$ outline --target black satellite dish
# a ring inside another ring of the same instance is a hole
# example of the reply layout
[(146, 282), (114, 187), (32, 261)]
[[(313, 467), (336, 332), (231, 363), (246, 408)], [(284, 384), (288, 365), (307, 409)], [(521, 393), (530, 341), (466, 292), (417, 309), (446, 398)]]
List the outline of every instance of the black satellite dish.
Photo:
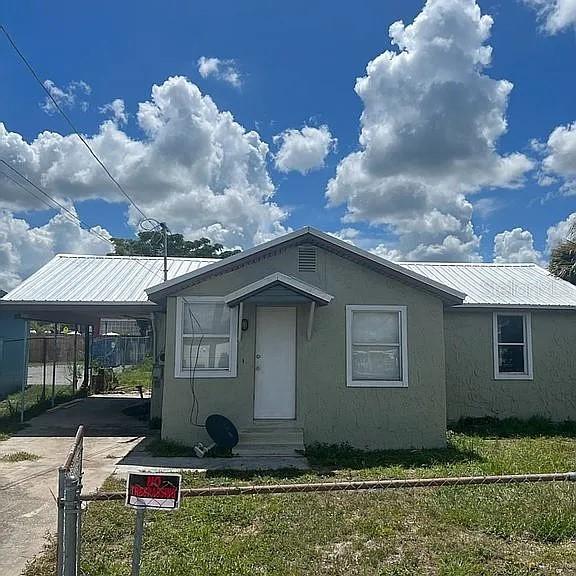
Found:
[(227, 449), (232, 449), (238, 444), (239, 438), (238, 431), (232, 422), (227, 418), (218, 414), (212, 414), (205, 420), (205, 427), (208, 434), (214, 443), (209, 446), (205, 446), (200, 443), (194, 447), (195, 452), (198, 457), (204, 457), (210, 450), (216, 446)]
[(207, 432), (216, 445), (223, 448), (233, 448), (238, 444), (239, 438), (237, 429), (229, 419), (221, 415), (213, 414), (208, 417), (205, 422), (205, 425)]

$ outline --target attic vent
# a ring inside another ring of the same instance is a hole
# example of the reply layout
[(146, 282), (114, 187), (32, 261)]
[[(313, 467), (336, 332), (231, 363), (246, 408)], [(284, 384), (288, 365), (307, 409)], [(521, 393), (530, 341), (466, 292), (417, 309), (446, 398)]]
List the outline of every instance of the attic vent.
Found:
[(298, 272), (316, 272), (317, 263), (317, 259), (316, 248), (313, 246), (300, 246), (298, 252)]

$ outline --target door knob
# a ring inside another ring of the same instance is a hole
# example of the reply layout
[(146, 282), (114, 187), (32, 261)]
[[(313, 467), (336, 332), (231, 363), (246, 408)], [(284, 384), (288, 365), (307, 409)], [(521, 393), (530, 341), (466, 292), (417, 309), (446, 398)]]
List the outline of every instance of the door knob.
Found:
[(261, 355), (260, 354), (256, 354), (256, 358), (259, 359), (261, 359)]

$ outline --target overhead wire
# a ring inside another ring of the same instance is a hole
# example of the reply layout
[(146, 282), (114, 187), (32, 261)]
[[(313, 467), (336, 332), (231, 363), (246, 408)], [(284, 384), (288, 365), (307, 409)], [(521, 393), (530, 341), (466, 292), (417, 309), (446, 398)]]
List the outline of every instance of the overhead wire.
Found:
[[(69, 116), (63, 109), (50, 91), (46, 86), (30, 62), (19, 48), (10, 34), (4, 25), (0, 22), (0, 29), (13, 49), (45, 93), (55, 108), (62, 116), (75, 134), (118, 189), (134, 208), (139, 212), (142, 217), (142, 221), (151, 220), (142, 209), (138, 206), (134, 200), (120, 183), (112, 174), (108, 168), (95, 152), (86, 139), (76, 127)], [(1, 161), (7, 166), (16, 172), (30, 184), (75, 219), (79, 220), (77, 216), (66, 207), (47, 194), (13, 167), (4, 161)], [(157, 272), (145, 266), (139, 260), (134, 260), (149, 271), (159, 276), (164, 280), (164, 276)], [(88, 225), (87, 230), (101, 239), (110, 242), (110, 240), (100, 235), (90, 227)]]
[(55, 109), (61, 114), (69, 126), (99, 165), (122, 194), (136, 210), (140, 213), (143, 218), (147, 219), (148, 217), (136, 203), (95, 152), (88, 142), (76, 127), (70, 118), (58, 103), (51, 92), (46, 86), (37, 73), (29, 61), (18, 47), (4, 25), (0, 23), (0, 29), (3, 33), (12, 47), (40, 86), (47, 95)]
[[(54, 209), (55, 205), (63, 211), (62, 215), (67, 219), (100, 240), (106, 242), (115, 248), (114, 244), (110, 239), (96, 231), (94, 228), (81, 219), (78, 215), (53, 197), (21, 172), (2, 158), (0, 158), (0, 162), (11, 170), (36, 190), (42, 194), (47, 200), (45, 200), (30, 190), (26, 186), (4, 171), (0, 171), (3, 175), (23, 190), (48, 206), (49, 208)], [(140, 261), (137, 256), (130, 259), (146, 270), (163, 279), (162, 273), (147, 266)], [(49, 204), (48, 200), (52, 202), (54, 204)]]
[(4, 159), (0, 158), (0, 162), (12, 170), (43, 195), (51, 201), (49, 202), (36, 194), (29, 189), (23, 184), (2, 170), (0, 172), (2, 174), (16, 185), (53, 210), (57, 206), (64, 212), (63, 216), (67, 217), (68, 220), (80, 226), (84, 226), (86, 230), (101, 240), (105, 241), (113, 245), (109, 238), (102, 235), (80, 219), (78, 215), (63, 204), (54, 198), (49, 194), (43, 190), (19, 171), (6, 162)]

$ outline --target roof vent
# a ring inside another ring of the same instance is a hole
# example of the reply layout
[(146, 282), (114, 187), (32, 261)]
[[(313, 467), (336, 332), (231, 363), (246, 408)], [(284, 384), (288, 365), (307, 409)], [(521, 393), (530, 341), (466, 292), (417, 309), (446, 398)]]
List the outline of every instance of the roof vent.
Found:
[(298, 253), (298, 272), (316, 272), (317, 266), (317, 259), (316, 248), (313, 246), (299, 246)]

